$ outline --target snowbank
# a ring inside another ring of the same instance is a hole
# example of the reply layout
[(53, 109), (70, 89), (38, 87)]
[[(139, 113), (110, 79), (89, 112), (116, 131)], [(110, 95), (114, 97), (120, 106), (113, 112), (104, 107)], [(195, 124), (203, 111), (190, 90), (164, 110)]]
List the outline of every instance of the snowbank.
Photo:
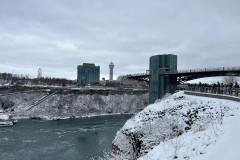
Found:
[(240, 160), (240, 154), (238, 151), (240, 147), (240, 142), (239, 137), (240, 127), (238, 123), (240, 120), (240, 110), (239, 112), (240, 103), (227, 100), (222, 100), (218, 99), (185, 95), (182, 91), (169, 96), (154, 104), (150, 105), (131, 119), (127, 121), (121, 130), (117, 134), (113, 142), (113, 147), (114, 151), (118, 155), (111, 155), (112, 158), (117, 156), (120, 159), (159, 160), (185, 159), (198, 160), (228, 160)]
[[(231, 118), (225, 120), (225, 121), (222, 128), (223, 130), (223, 134), (219, 139), (219, 140), (216, 144), (203, 158), (205, 160), (239, 160), (240, 158), (240, 151), (239, 153), (240, 145), (240, 124), (239, 126), (240, 119), (240, 115), (239, 111), (236, 111)], [(237, 106), (240, 107), (240, 104)], [(199, 160), (199, 158), (195, 159), (198, 160)]]

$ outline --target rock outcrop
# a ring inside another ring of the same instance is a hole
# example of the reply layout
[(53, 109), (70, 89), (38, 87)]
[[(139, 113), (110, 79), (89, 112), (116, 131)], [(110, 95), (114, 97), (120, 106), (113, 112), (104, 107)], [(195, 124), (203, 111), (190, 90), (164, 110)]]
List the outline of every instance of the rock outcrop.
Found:
[(148, 105), (148, 90), (141, 89), (135, 90), (137, 89), (111, 88), (76, 88), (72, 89), (60, 88), (38, 88), (30, 89), (28, 86), (25, 90), (21, 89), (21, 92), (16, 91), (11, 93), (10, 92), (4, 96), (1, 97), (8, 99), (12, 101), (11, 105), (11, 110), (7, 107), (3, 108), (13, 112), (11, 112), (15, 118), (35, 118), (58, 119), (69, 118), (108, 114), (132, 114), (141, 111), (144, 107)]
[[(165, 97), (154, 104), (148, 106), (129, 120), (125, 124), (120, 131), (118, 131), (112, 145), (114, 156), (118, 157), (118, 159), (151, 159), (155, 152), (161, 152), (160, 156), (154, 159), (163, 159), (167, 157), (171, 159), (186, 159), (183, 157), (190, 157), (193, 155), (197, 155), (204, 154), (208, 149), (211, 144), (215, 143), (216, 139), (221, 132), (220, 128), (224, 118), (234, 115), (230, 113), (231, 107), (234, 110), (238, 108), (239, 103), (225, 100), (213, 99), (201, 97), (195, 97), (186, 95), (181, 92)], [(188, 139), (192, 139), (197, 143), (192, 143)], [(186, 146), (182, 143), (188, 144)], [(157, 146), (158, 148), (154, 150)]]
[(0, 97), (0, 107), (4, 109), (5, 110), (14, 106), (16, 104), (14, 102), (8, 99)]

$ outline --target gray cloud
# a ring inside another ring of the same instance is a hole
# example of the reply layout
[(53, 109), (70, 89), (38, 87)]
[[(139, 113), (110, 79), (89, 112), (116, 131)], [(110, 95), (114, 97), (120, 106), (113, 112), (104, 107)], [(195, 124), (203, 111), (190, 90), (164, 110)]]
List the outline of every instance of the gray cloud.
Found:
[(38, 1), (22, 0), (1, 1), (0, 10), (0, 56), (1, 60), (0, 67), (0, 72), (13, 72), (21, 74), (28, 74), (33, 77), (36, 77), (38, 67), (42, 68), (44, 76), (66, 77), (72, 79), (76, 79), (76, 66), (85, 62), (91, 62), (101, 66), (101, 75), (108, 78), (108, 65), (112, 60), (115, 65), (114, 71), (115, 76), (123, 74), (144, 72), (148, 69), (149, 57), (158, 54), (178, 54), (178, 69), (230, 66), (239, 66), (240, 50), (240, 19), (238, 19), (240, 3), (238, 0), (231, 0), (227, 1), (221, 0), (202, 0), (195, 1), (185, 0), (181, 1), (175, 0), (171, 1), (155, 0), (133, 0), (129, 1), (125, 0), (73, 0), (69, 1), (61, 0), (44, 0)]

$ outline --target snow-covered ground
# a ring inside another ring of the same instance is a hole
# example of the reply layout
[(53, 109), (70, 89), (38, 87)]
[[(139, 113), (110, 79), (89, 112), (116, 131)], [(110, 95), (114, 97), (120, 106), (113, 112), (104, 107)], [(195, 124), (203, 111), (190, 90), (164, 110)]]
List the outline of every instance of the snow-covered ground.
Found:
[(151, 160), (174, 160), (172, 159), (187, 160), (240, 160), (240, 154), (239, 150), (240, 146), (240, 102), (218, 99), (185, 95), (183, 92), (179, 92), (168, 96), (156, 103), (148, 106), (142, 111), (126, 122), (124, 126), (117, 134), (113, 142), (114, 152), (120, 153), (116, 155), (113, 154), (107, 155), (107, 159), (128, 159)]

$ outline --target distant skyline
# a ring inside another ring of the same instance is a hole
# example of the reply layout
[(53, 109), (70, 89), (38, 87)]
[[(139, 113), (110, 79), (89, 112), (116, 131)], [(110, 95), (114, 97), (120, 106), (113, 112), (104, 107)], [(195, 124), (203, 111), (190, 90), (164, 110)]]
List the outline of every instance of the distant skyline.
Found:
[(174, 54), (178, 55), (178, 69), (202, 68), (213, 67), (240, 66), (239, 62), (240, 56), (240, 9), (240, 1), (236, 0), (199, 0), (195, 1), (185, 0), (173, 0), (169, 1), (157, 0), (50, 0), (33, 1), (31, 0), (13, 0), (9, 1), (2, 1), (0, 7), (0, 72), (29, 75), (32, 79), (38, 76), (38, 68), (42, 68), (42, 76), (77, 79), (77, 65), (84, 63), (93, 63), (100, 66), (101, 73), (101, 77), (109, 78), (109, 64), (112, 60), (115, 66), (113, 71), (115, 80), (118, 75), (134, 73), (144, 73), (149, 67), (149, 59), (152, 55), (163, 54)]

